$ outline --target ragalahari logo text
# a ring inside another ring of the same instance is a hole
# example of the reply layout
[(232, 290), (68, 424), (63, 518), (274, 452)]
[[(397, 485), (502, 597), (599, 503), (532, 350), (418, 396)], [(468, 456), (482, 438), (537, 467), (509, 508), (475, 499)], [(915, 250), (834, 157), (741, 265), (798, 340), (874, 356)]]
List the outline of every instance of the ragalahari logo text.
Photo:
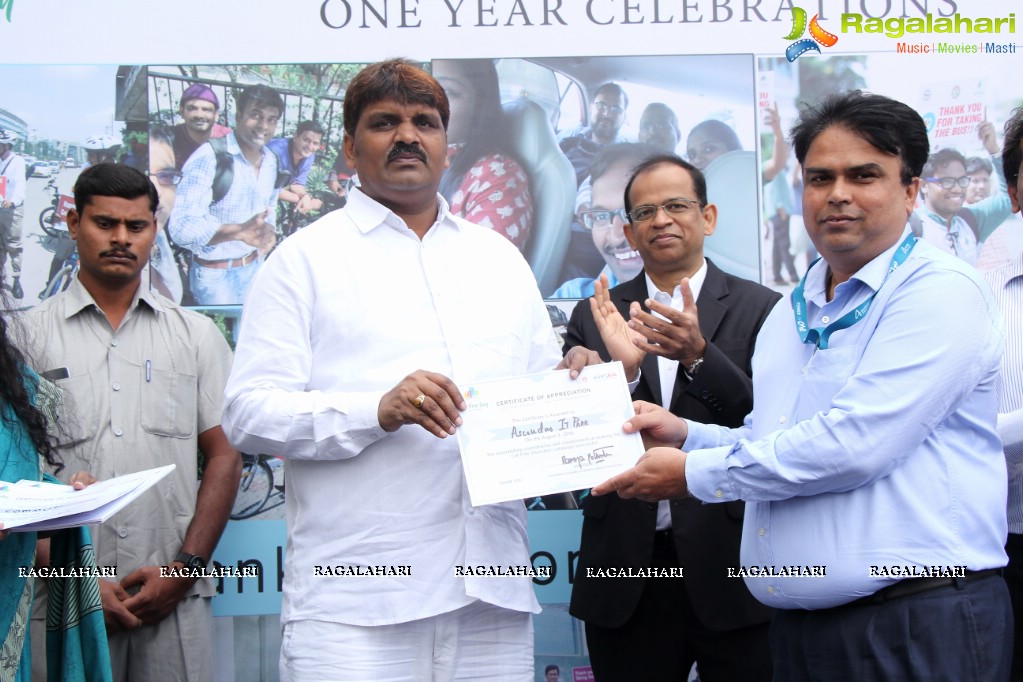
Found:
[[(818, 44), (827, 47), (831, 47), (837, 43), (838, 37), (822, 28), (818, 21), (818, 15), (814, 15), (807, 27), (807, 12), (801, 8), (793, 6), (792, 11), (792, 29), (783, 39), (796, 41), (786, 48), (785, 54), (788, 61), (793, 62), (800, 56), (809, 51), (821, 52)], [(811, 37), (799, 39), (807, 29)]]

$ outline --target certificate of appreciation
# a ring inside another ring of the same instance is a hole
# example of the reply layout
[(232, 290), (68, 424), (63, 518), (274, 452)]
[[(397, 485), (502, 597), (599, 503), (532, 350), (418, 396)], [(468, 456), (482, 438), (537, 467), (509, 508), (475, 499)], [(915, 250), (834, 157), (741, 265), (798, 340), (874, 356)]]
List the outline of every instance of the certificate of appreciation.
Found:
[(456, 431), (471, 500), (474, 506), (589, 488), (633, 466), (644, 450), (640, 434), (624, 434), (621, 425), (635, 414), (621, 363), (616, 362), (585, 367), (577, 379), (571, 380), (567, 369), (474, 384), (461, 388), (468, 407), (462, 414), (463, 423)]

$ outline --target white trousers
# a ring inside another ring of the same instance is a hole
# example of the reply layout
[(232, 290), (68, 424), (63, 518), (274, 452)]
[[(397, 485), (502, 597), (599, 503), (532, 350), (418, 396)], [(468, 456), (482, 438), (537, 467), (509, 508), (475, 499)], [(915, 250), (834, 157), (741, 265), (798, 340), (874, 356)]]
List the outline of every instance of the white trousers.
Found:
[(293, 621), (284, 625), (279, 669), (281, 682), (444, 682), (458, 680), (475, 680), (529, 682), (533, 681), (533, 628), (531, 614), (514, 611), (477, 601), (455, 611), (419, 620), (392, 625), (362, 626), (312, 620)]

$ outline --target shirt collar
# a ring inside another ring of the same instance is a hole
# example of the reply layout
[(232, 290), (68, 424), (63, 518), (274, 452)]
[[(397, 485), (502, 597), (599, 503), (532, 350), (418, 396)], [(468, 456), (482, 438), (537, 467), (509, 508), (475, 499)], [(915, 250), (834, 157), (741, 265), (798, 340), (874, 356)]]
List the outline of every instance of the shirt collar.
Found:
[[(94, 299), (76, 276), (72, 281), (64, 295), (64, 311), (65, 319), (69, 319), (87, 308), (93, 308), (100, 310)], [(156, 313), (164, 312), (165, 308), (158, 296), (151, 291), (140, 282), (128, 310), (133, 310), (142, 302)]]
[[(689, 278), (690, 289), (693, 295), (694, 302), (698, 298), (707, 274), (707, 264), (706, 259), (703, 259), (700, 268)], [(648, 297), (654, 299), (659, 290), (650, 277), (648, 273), (644, 270), (644, 275), (647, 285)], [(681, 293), (680, 284), (676, 284), (672, 292), (665, 292), (671, 295), (673, 302), (676, 297), (681, 301)]]
[(956, 224), (958, 215), (954, 214), (951, 219), (946, 219), (929, 209), (925, 203), (921, 208), (925, 216), (948, 231), (952, 231), (952, 229)]
[[(359, 230), (365, 234), (370, 232), (378, 227), (385, 225), (394, 229), (409, 229), (403, 220), (392, 211), (364, 193), (357, 186), (348, 191), (348, 199), (345, 207), (349, 217), (353, 220)], [(453, 228), (460, 231), (461, 226), (453, 217), (449, 210), (449, 205), (442, 195), (437, 194), (438, 214), (434, 225), (441, 225)]]
[(1015, 259), (1004, 265), (989, 272), (996, 275), (999, 281), (1003, 287), (1007, 286), (1012, 281), (1023, 276), (1023, 254), (1019, 254)]
[[(846, 288), (847, 283), (856, 280), (866, 285), (874, 292), (878, 291), (888, 275), (892, 260), (896, 251), (910, 232), (908, 224), (896, 243), (870, 261), (850, 277), (848, 281), (836, 286), (836, 296), (838, 288)], [(807, 274), (804, 286), (804, 296), (806, 300), (825, 300), (828, 268), (827, 262), (820, 258)]]
[[(225, 137), (224, 135), (226, 151), (231, 154), (243, 160), (248, 164), (248, 160), (245, 158), (239, 145), (234, 130), (231, 130)], [(260, 149), (262, 158), (266, 159), (268, 155), (276, 155), (269, 146), (265, 145)]]

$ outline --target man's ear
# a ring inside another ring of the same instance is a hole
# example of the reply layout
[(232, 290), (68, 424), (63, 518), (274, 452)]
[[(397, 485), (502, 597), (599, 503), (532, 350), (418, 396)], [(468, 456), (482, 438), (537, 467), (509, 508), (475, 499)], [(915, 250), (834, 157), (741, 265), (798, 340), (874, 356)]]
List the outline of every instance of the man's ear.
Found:
[(923, 189), (923, 184), (919, 177), (914, 177), (909, 184), (905, 186), (906, 194), (906, 199), (907, 215), (913, 212), (916, 206), (917, 195), (919, 194), (922, 202), (926, 203), (926, 195)]
[(1016, 184), (1011, 185), (1007, 188), (1011, 203), (1012, 212), (1021, 212), (1021, 207), (1020, 198), (1018, 192), (1018, 178)]
[(66, 216), (66, 221), (70, 235), (73, 240), (77, 240), (77, 233), (79, 228), (80, 216), (75, 209), (70, 209)]
[(346, 162), (349, 167), (357, 171), (355, 150), (354, 145), (354, 138), (345, 131), (343, 138), (343, 143), (342, 147)]

